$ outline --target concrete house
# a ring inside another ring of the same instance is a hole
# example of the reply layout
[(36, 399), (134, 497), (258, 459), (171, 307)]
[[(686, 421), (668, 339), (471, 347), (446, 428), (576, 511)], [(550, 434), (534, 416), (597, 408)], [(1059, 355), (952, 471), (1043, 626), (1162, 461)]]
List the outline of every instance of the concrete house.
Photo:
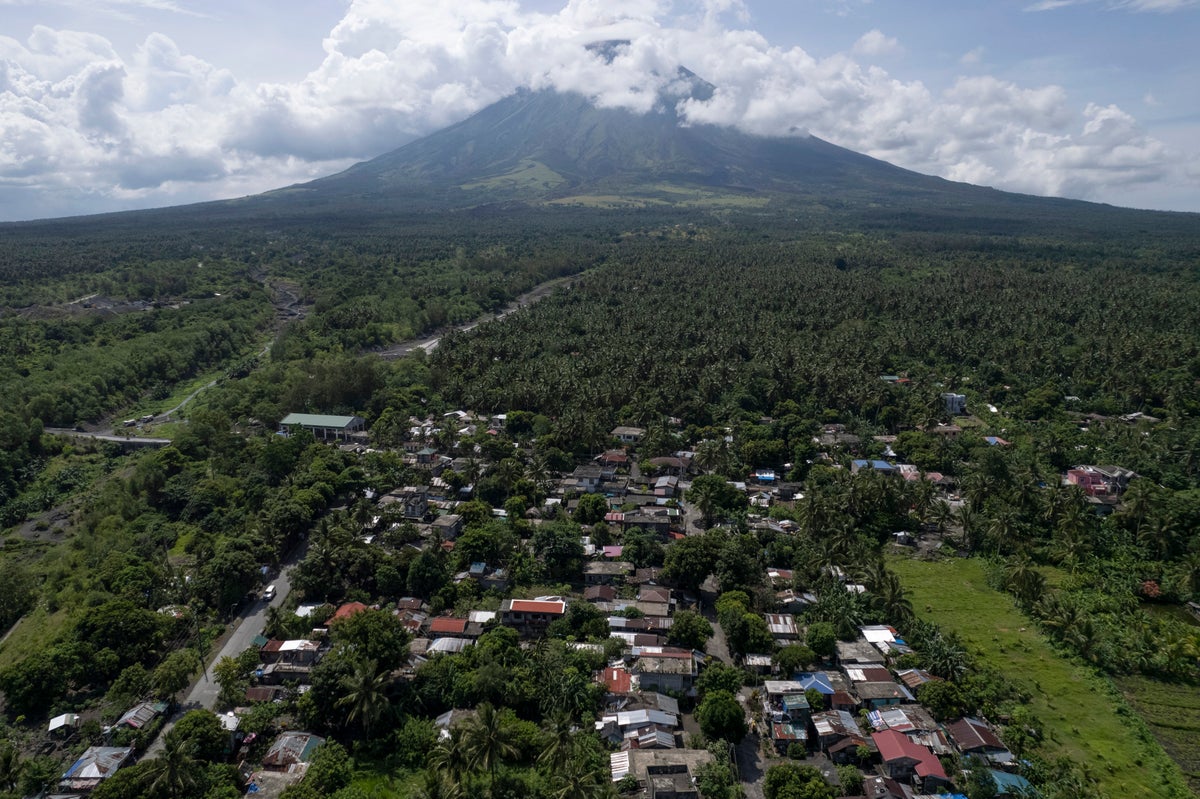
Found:
[(502, 625), (514, 628), (524, 636), (542, 635), (551, 622), (563, 617), (566, 613), (567, 603), (560, 599), (538, 599), (534, 600), (510, 599), (501, 603), (499, 614), (499, 620)]

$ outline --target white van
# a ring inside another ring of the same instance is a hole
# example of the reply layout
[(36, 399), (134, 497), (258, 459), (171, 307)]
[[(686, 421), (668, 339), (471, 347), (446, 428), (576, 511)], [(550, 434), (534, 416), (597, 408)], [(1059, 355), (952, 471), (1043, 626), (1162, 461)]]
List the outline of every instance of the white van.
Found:
[(276, 588), (274, 584), (272, 584), (265, 589), (263, 593), (263, 597), (264, 601), (269, 602), (275, 598), (276, 594)]

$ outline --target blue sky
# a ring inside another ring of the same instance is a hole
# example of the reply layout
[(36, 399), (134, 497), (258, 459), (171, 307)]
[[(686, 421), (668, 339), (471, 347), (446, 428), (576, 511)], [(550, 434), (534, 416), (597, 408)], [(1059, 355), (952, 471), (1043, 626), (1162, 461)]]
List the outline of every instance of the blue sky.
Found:
[[(762, 134), (814, 135), (922, 172), (1008, 189), (1143, 207), (1200, 212), (1200, 0), (785, 0), (352, 0), (0, 0), (0, 219), (19, 219), (146, 207), (248, 194), (334, 172), (464, 117), (523, 85), (583, 91), (598, 103), (647, 110), (676, 65), (686, 65), (720, 87), (712, 101), (679, 108), (691, 121), (733, 125)], [(611, 65), (598, 62), (584, 46), (601, 38), (628, 38), (632, 44)]]

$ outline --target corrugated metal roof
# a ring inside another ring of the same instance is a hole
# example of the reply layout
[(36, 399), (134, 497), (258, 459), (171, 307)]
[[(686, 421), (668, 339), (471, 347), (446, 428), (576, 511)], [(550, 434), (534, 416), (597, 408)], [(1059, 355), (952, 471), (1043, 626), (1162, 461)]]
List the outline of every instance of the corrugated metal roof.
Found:
[(279, 423), (283, 426), (295, 425), (332, 428), (345, 428), (354, 424), (356, 420), (362, 421), (358, 416), (347, 416), (295, 413), (290, 413)]

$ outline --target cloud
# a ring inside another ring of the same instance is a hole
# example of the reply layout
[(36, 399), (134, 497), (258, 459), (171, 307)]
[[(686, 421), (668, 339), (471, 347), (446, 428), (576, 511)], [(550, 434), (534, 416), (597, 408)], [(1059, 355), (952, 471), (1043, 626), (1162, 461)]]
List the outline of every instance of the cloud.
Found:
[(862, 36), (857, 40), (852, 49), (855, 54), (874, 56), (896, 55), (902, 53), (903, 49), (896, 38), (886, 36), (877, 29), (873, 29)]
[(964, 65), (970, 66), (982, 63), (985, 52), (984, 46), (979, 46), (965, 53), (960, 57), (959, 62)]
[(1041, 0), (1028, 6), (1025, 10), (1034, 12), (1051, 11), (1072, 6), (1095, 5), (1102, 5), (1109, 10), (1122, 10), (1136, 12), (1145, 12), (1168, 13), (1200, 7), (1200, 0)]
[[(863, 35), (850, 51), (818, 59), (799, 47), (781, 48), (743, 25), (745, 8), (738, 0), (704, 0), (691, 15), (672, 17), (669, 0), (571, 0), (553, 13), (526, 11), (514, 0), (467, 0), (451, 3), (397, 4), (389, 0), (354, 0), (323, 41), (323, 60), (297, 82), (252, 85), (182, 50), (168, 37), (153, 33), (126, 58), (98, 35), (37, 27), (24, 43), (0, 35), (0, 217), (38, 213), (42, 208), (87, 210), (239, 195), (331, 172), (464, 118), (522, 86), (582, 92), (598, 105), (650, 111), (669, 97), (681, 64), (717, 86), (710, 100), (681, 99), (676, 108), (688, 124), (725, 124), (763, 135), (812, 135), (923, 172), (1015, 190), (1117, 200), (1126, 187), (1151, 185), (1196, 168), (1197, 158), (1179, 156), (1141, 130), (1132, 115), (1098, 102), (1079, 109), (1059, 86), (1022, 86), (987, 75), (965, 76), (941, 92), (857, 59), (899, 52), (899, 43), (875, 29)], [(587, 45), (604, 40), (622, 41), (603, 52)], [(20, 204), (20, 191), (46, 201)], [(979, 63), (979, 49), (963, 57), (964, 63)]]

